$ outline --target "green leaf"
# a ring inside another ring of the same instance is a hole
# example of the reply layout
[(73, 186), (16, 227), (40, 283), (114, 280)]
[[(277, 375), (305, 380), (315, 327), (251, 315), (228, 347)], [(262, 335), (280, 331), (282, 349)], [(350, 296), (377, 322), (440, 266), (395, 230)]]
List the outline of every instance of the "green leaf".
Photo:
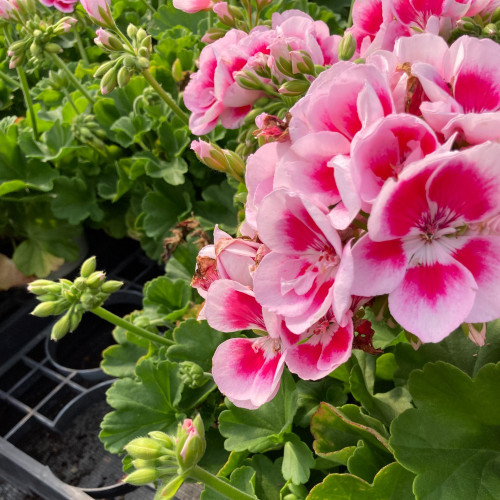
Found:
[[(205, 436), (207, 443), (206, 451), (202, 458), (198, 464), (201, 467), (209, 471), (210, 473), (218, 475), (219, 470), (224, 467), (230, 459), (230, 455), (228, 451), (224, 449), (224, 439), (220, 434), (217, 428), (205, 426)], [(222, 476), (225, 477), (242, 464), (243, 463), (239, 463), (227, 474)]]
[(392, 436), (390, 442), (399, 463), (418, 475), (413, 486), (417, 498), (424, 500), (439, 500), (446, 498), (457, 500), (495, 500), (500, 490), (500, 422), (498, 416), (500, 412), (500, 363), (484, 365), (473, 379), (455, 366), (442, 362), (426, 364), (423, 369), (412, 373), (409, 380), (409, 386), (416, 408), (408, 410), (397, 418), (391, 426)]
[(109, 451), (113, 453), (120, 453), (128, 442), (137, 437), (144, 436), (150, 431), (157, 430), (168, 432), (174, 432), (178, 422), (178, 416), (175, 407), (181, 396), (182, 384), (178, 377), (178, 365), (165, 361), (155, 364), (152, 360), (146, 359), (136, 366), (137, 379), (124, 378), (115, 382), (107, 392), (107, 401), (115, 410), (105, 416), (101, 425), (102, 430), (99, 437)]
[(332, 474), (326, 477), (324, 481), (313, 488), (307, 498), (307, 500), (414, 500), (414, 496), (412, 492), (412, 486), (414, 475), (396, 462), (394, 462), (382, 468), (376, 476), (372, 485), (355, 476), (347, 474)]
[[(361, 475), (367, 479), (372, 479), (376, 472), (382, 467), (393, 460), (387, 440), (387, 432), (381, 422), (361, 412), (361, 408), (355, 405), (345, 405), (338, 409), (326, 403), (322, 403), (311, 421), (311, 432), (315, 439), (313, 446), (318, 455), (338, 465), (347, 465), (350, 472)], [(365, 471), (363, 467), (367, 462), (367, 456), (374, 460)]]
[(100, 366), (103, 371), (110, 376), (120, 378), (133, 376), (135, 371), (136, 365), (139, 359), (147, 354), (148, 349), (131, 342), (125, 342), (120, 344), (111, 346), (105, 349), (102, 354), (103, 358)]
[(58, 268), (63, 263), (62, 259), (55, 256), (49, 252), (36, 240), (27, 239), (20, 244), (15, 250), (13, 255), (13, 259), (18, 269), (28, 276), (34, 275), (38, 277), (45, 277), (52, 271)]
[(317, 410), (322, 401), (327, 402), (335, 406), (339, 406), (346, 403), (347, 396), (344, 392), (343, 383), (330, 377), (326, 377), (318, 381), (313, 381), (299, 380), (297, 384), (298, 398), (298, 408), (294, 422), (298, 425), (305, 427), (309, 427), (313, 415)]
[(148, 237), (162, 240), (169, 234), (170, 230), (176, 223), (182, 215), (187, 215), (191, 209), (191, 205), (188, 192), (174, 188), (170, 186), (163, 186), (162, 191), (154, 191), (147, 193), (141, 206), (145, 213), (144, 222), (144, 229)]
[(228, 451), (242, 451), (247, 450), (254, 453), (262, 452), (282, 445), (285, 440), (285, 434), (290, 431), (293, 418), (297, 409), (297, 394), (292, 376), (287, 371), (282, 375), (281, 386), (276, 396), (269, 402), (254, 410), (248, 410), (237, 407), (227, 401), (228, 410), (222, 412), (219, 418), (219, 428), (221, 433), (226, 439), (225, 446)]
[(202, 12), (192, 14), (188, 14), (175, 8), (169, 0), (168, 5), (162, 5), (154, 15), (153, 18), (153, 24), (149, 32), (154, 36), (160, 35), (163, 32), (177, 26), (181, 26), (193, 32), (197, 32), (197, 27), (200, 20), (204, 18), (206, 14)]
[(374, 331), (374, 334), (372, 342), (374, 347), (378, 349), (384, 349), (402, 342), (407, 342), (404, 330), (398, 325), (390, 327), (387, 320), (385, 318), (379, 321), (376, 317), (375, 313), (369, 308), (365, 306), (364, 310), (364, 314), (363, 318), (369, 320)]
[(144, 161), (143, 166), (145, 173), (151, 177), (156, 178), (161, 178), (171, 185), (180, 185), (184, 183), (184, 175), (188, 169), (187, 163), (181, 158), (175, 157), (169, 161), (161, 160), (150, 152), (143, 152), (134, 155), (134, 159)]
[(379, 393), (375, 393), (375, 379), (376, 361), (375, 357), (361, 351), (354, 351), (352, 361), (355, 363), (351, 371), (350, 380), (351, 391), (354, 398), (362, 404), (369, 414), (388, 425), (398, 415), (412, 406), (410, 396), (406, 387), (397, 387), (387, 392)]
[(281, 471), (282, 467), (282, 458), (277, 459), (274, 463), (266, 456), (261, 454), (252, 455), (252, 458), (245, 461), (246, 464), (252, 467), (256, 472), (255, 491), (256, 495), (259, 500), (280, 500), (280, 489), (284, 486), (285, 482)]
[(211, 185), (202, 192), (203, 201), (195, 203), (195, 212), (200, 220), (202, 227), (207, 230), (212, 230), (217, 223), (224, 230), (234, 234), (237, 226), (237, 211), (233, 201), (235, 190), (225, 181), (218, 185)]
[(79, 178), (59, 177), (54, 183), (54, 197), (51, 201), (51, 207), (54, 214), (58, 218), (66, 220), (71, 224), (75, 225), (90, 217), (92, 219), (96, 221), (102, 220), (104, 213), (99, 207), (95, 198), (95, 194), (91, 192), (85, 182)]
[(291, 480), (293, 484), (304, 484), (309, 480), (310, 474), (310, 469), (315, 466), (315, 462), (312, 451), (309, 448), (306, 443), (302, 442), (300, 438), (295, 434), (290, 434), (285, 442), (282, 469), (283, 476), (286, 481)]
[(122, 116), (112, 124), (111, 129), (115, 134), (115, 140), (123, 147), (127, 147), (139, 141), (142, 135), (150, 130), (152, 126), (152, 120), (148, 117), (144, 115), (131, 115), (129, 116)]
[[(228, 481), (224, 478), (219, 479), (229, 482), (233, 486), (250, 495), (255, 495), (255, 472), (250, 466), (245, 466), (237, 468), (233, 471)], [(200, 497), (201, 500), (227, 500), (227, 497), (213, 490), (206, 486)]]
[(439, 343), (428, 343), (422, 345), (416, 350), (408, 344), (399, 344), (395, 349), (395, 359), (399, 367), (394, 376), (396, 384), (406, 384), (409, 377), (413, 370), (422, 368), (427, 362), (444, 361), (453, 364), (471, 376), (475, 375), (483, 365), (489, 362), (496, 362), (500, 357), (500, 320), (496, 320), (487, 324), (486, 342), (484, 346), (479, 347), (465, 336), (461, 328), (457, 329)]
[(188, 319), (180, 324), (173, 332), (173, 338), (176, 344), (168, 348), (167, 353), (168, 359), (175, 362), (190, 361), (194, 362), (201, 366), (205, 372), (210, 372), (212, 367), (212, 358), (218, 346), (223, 342), (236, 335), (233, 334), (220, 332), (211, 328), (206, 321), (199, 321), (192, 319)]
[(190, 283), (194, 274), (196, 262), (196, 258), (199, 252), (198, 246), (193, 243), (189, 242), (186, 244), (182, 244), (177, 247), (172, 256), (167, 262), (166, 268), (165, 268), (167, 276), (172, 279), (183, 279), (189, 283)]
[(152, 312), (151, 316), (159, 317), (166, 321), (174, 321), (182, 317), (187, 310), (192, 294), (192, 289), (189, 284), (182, 280), (173, 281), (163, 275), (152, 280), (146, 284), (143, 291), (144, 295), (143, 303), (146, 313)]

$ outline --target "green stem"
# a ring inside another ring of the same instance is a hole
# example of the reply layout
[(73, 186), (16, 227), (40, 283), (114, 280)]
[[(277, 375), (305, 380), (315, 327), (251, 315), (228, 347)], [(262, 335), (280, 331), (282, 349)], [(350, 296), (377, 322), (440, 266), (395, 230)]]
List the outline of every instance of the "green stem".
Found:
[(189, 476), (203, 483), (215, 491), (230, 499), (237, 500), (256, 500), (256, 497), (248, 494), (206, 471), (198, 466), (194, 466), (189, 472)]
[(141, 1), (146, 7), (148, 9), (154, 13), (156, 13), (156, 10), (145, 0), (141, 0)]
[[(31, 119), (34, 139), (38, 141), (39, 135), (37, 126), (36, 115), (34, 111), (33, 103), (31, 98), (30, 91), (28, 83), (24, 69), (19, 65), (16, 69), (19, 78), (21, 90), (22, 90), (25, 102)], [(10, 46), (13, 41), (9, 34), (7, 27), (8, 26), (4, 26), (4, 33), (5, 39)]]
[(173, 341), (137, 326), (101, 307), (96, 308), (91, 310), (91, 312), (103, 319), (115, 325), (123, 328), (141, 337), (153, 342), (160, 344), (169, 346), (174, 344)]
[(30, 93), (28, 82), (23, 67), (17, 67), (16, 69), (18, 74), (26, 105), (29, 111), (33, 129), (33, 133), (35, 140), (38, 140), (39, 136), (37, 125), (36, 116), (34, 109), (33, 104)]
[(148, 83), (155, 89), (158, 94), (182, 121), (187, 125), (189, 124), (189, 119), (187, 115), (183, 111), (165, 91), (158, 82), (149, 71), (148, 69), (143, 69), (142, 74)]
[(77, 29), (75, 27), (74, 32), (75, 38), (78, 49), (80, 53), (81, 57), (87, 67), (89, 64), (89, 60), (87, 55), (80, 35)]
[(64, 88), (62, 91), (66, 98), (77, 115), (81, 114), (80, 113), (73, 100), (70, 95), (68, 91)]
[(64, 71), (73, 84), (86, 98), (91, 104), (95, 104), (95, 100), (88, 92), (69, 69), (61, 58), (55, 54), (49, 54), (54, 62), (60, 69)]
[(6, 74), (2, 71), (0, 71), (0, 79), (1, 79), (5, 82), (11, 86), (12, 86), (15, 88), (19, 88), (20, 86), (20, 84), (15, 80)]
[(347, 22), (347, 28), (351, 27), (352, 26), (353, 18), (352, 20), (353, 9), (354, 1), (356, 0), (351, 0), (351, 2), (348, 19)]

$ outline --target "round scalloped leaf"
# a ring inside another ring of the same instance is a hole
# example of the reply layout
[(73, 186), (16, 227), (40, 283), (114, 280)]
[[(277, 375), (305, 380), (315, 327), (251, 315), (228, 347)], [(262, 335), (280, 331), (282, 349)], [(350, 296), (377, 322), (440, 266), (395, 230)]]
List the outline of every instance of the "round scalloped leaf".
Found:
[(500, 491), (500, 364), (486, 364), (473, 379), (455, 366), (442, 362), (425, 364), (424, 369), (413, 372), (409, 380), (409, 386), (416, 408), (407, 410), (392, 423), (390, 444), (398, 461), (405, 467), (417, 474), (414, 486), (415, 494), (419, 500), (440, 500), (444, 499), (463, 500), (496, 500)]

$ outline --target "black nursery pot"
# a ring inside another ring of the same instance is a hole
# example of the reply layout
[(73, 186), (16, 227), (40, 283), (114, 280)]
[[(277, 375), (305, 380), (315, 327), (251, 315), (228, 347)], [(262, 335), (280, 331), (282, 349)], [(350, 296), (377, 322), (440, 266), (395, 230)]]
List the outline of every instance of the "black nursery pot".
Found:
[[(90, 312), (85, 313), (80, 324), (75, 331), (56, 342), (52, 341), (47, 337), (45, 347), (47, 355), (55, 368), (62, 373), (69, 374), (76, 371), (79, 378), (95, 382), (106, 379), (106, 376), (99, 367), (102, 356), (102, 351), (109, 346), (116, 343), (112, 335), (113, 325)], [(121, 317), (142, 307), (142, 296), (139, 292), (129, 290), (116, 292), (105, 302), (104, 307), (115, 314)]]

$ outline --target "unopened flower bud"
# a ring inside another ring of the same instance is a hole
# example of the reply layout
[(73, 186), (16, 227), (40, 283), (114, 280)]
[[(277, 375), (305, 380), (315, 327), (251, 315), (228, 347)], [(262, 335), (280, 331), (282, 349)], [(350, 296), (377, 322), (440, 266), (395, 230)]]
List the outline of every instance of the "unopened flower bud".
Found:
[(107, 294), (110, 294), (115, 292), (120, 289), (123, 285), (123, 282), (118, 281), (114, 280), (110, 280), (105, 282), (101, 285), (101, 291)]
[(84, 261), (80, 269), (80, 276), (84, 278), (88, 278), (91, 274), (95, 272), (96, 268), (96, 258), (97, 257), (93, 256)]
[(148, 433), (149, 437), (161, 443), (165, 448), (169, 449), (173, 449), (174, 445), (174, 442), (170, 436), (163, 432), (159, 431), (152, 431)]
[(148, 35), (146, 31), (142, 28), (139, 28), (136, 34), (136, 38), (138, 43), (141, 43)]
[(487, 36), (494, 36), (498, 31), (496, 24), (490, 23), (483, 27), (482, 32)]
[(310, 82), (305, 80), (291, 80), (282, 84), (278, 91), (282, 95), (290, 97), (300, 96), (306, 92), (310, 86)]
[(180, 363), (179, 370), (179, 376), (180, 380), (189, 387), (192, 388), (202, 387), (208, 380), (204, 373), (202, 368), (196, 363), (189, 361), (185, 361)]
[(497, 7), (495, 11), (494, 11), (492, 15), (491, 20), (492, 23), (498, 23), (496, 22), (500, 21), (500, 7)]
[(186, 470), (195, 466), (203, 456), (206, 446), (204, 428), (200, 415), (197, 415), (195, 419), (185, 419), (183, 423), (179, 428), (177, 436), (177, 457), (180, 468)]
[(46, 294), (40, 295), (37, 297), (40, 302), (55, 301), (59, 299), (60, 298), (59, 295), (47, 293), (49, 294)]
[(98, 69), (95, 71), (94, 76), (95, 78), (99, 78), (106, 74), (108, 71), (116, 65), (116, 60), (111, 60), (113, 61), (108, 61), (100, 65)]
[(137, 64), (140, 68), (145, 69), (149, 68), (150, 62), (149, 64), (149, 59), (145, 57), (139, 57), (137, 60)]
[(101, 93), (104, 95), (112, 91), (117, 85), (117, 70), (115, 66), (108, 70), (102, 78), (101, 83), (100, 89), (101, 87)]
[(156, 480), (159, 476), (159, 474), (155, 468), (142, 468), (133, 472), (127, 476), (124, 480), (127, 483), (139, 486), (147, 484)]
[(123, 66), (127, 68), (131, 69), (135, 68), (136, 64), (136, 58), (130, 55), (128, 55), (124, 57), (123, 62)]
[(56, 54), (62, 52), (62, 49), (58, 44), (54, 43), (48, 43), (44, 46), (44, 50), (50, 54)]
[(159, 494), (159, 498), (167, 500), (173, 498), (176, 493), (184, 481), (185, 477), (181, 475), (175, 477), (164, 486), (162, 488)]
[(176, 82), (178, 82), (182, 81), (183, 77), (183, 71), (182, 64), (179, 58), (177, 58), (174, 62), (172, 66), (172, 76)]
[(105, 276), (104, 272), (100, 271), (94, 271), (87, 279), (87, 287), (95, 289), (99, 288), (101, 285), (105, 280)]
[(205, 33), (201, 39), (202, 42), (208, 44), (212, 43), (217, 40), (221, 38), (226, 34), (226, 30), (221, 28), (209, 28), (206, 33)]
[(69, 332), (70, 326), (70, 317), (69, 313), (66, 313), (53, 325), (51, 333), (51, 340), (57, 341), (61, 339)]
[(130, 80), (132, 73), (130, 70), (125, 67), (121, 67), (117, 75), (117, 82), (119, 87), (121, 88), (126, 86)]
[(129, 38), (133, 38), (136, 36), (138, 29), (135, 25), (131, 24), (129, 24), (126, 31)]
[(165, 454), (165, 451), (163, 445), (155, 439), (144, 437), (133, 439), (125, 448), (125, 449), (130, 456), (135, 459), (139, 459), (150, 460), (158, 458)]
[(240, 87), (251, 90), (262, 90), (262, 86), (263, 84), (257, 74), (252, 71), (246, 70), (244, 71), (240, 71), (235, 74), (235, 80)]
[(46, 317), (52, 315), (57, 315), (62, 313), (66, 309), (65, 304), (61, 301), (50, 301), (46, 302), (43, 302), (37, 305), (31, 314), (38, 317)]
[(94, 309), (98, 307), (102, 304), (103, 300), (99, 295), (95, 295), (89, 292), (86, 292), (82, 294), (80, 298), (80, 302), (82, 306), (85, 310), (90, 310)]
[(356, 42), (351, 33), (346, 33), (340, 42), (338, 48), (338, 54), (339, 60), (346, 61), (350, 60), (353, 56), (356, 50)]

